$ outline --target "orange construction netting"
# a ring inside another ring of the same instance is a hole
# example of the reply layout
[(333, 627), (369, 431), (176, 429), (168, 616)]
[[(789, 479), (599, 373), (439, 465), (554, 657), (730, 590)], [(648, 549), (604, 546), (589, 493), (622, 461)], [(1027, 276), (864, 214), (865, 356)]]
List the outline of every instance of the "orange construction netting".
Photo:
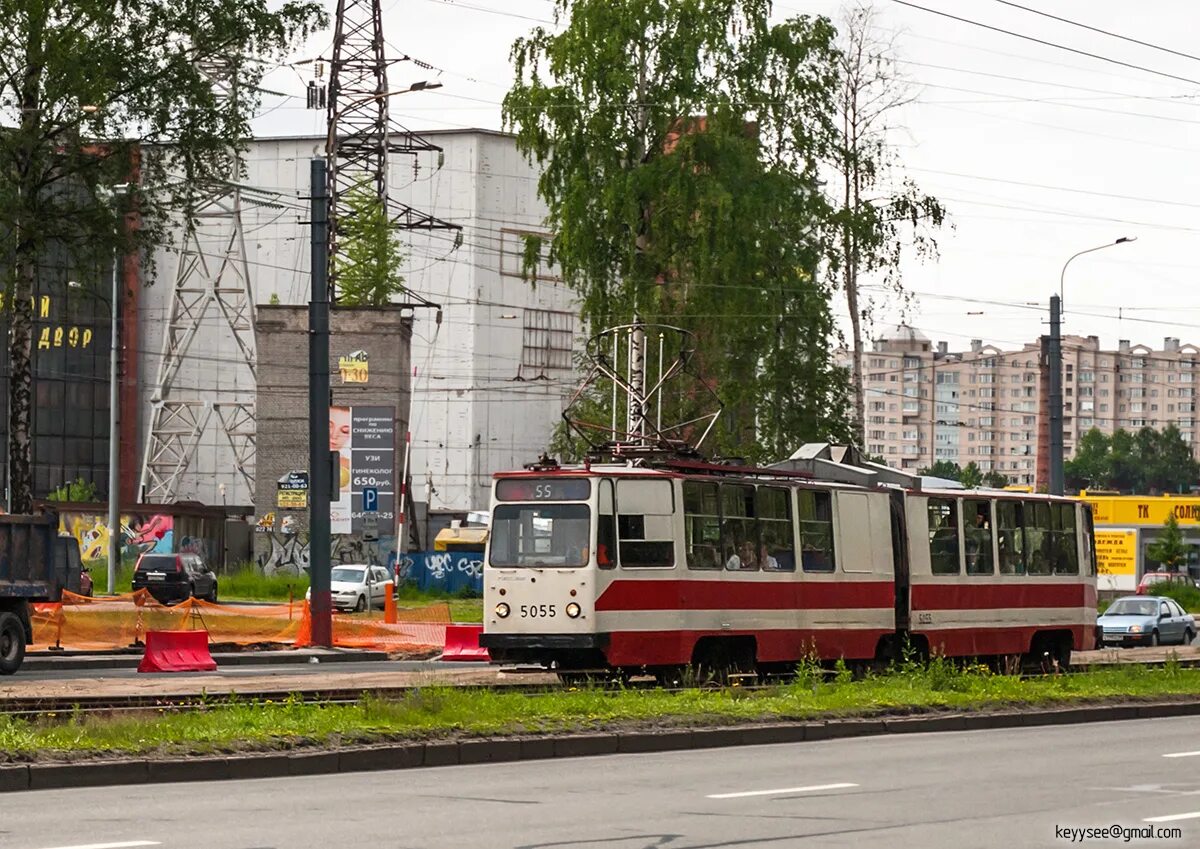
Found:
[[(311, 645), (311, 619), (306, 601), (273, 605), (228, 605), (192, 599), (170, 606), (159, 604), (146, 590), (104, 598), (85, 597), (64, 591), (61, 603), (34, 605), (32, 650), (56, 646), (71, 650), (107, 650), (135, 645), (150, 630), (206, 630), (211, 643), (242, 646), (265, 645), (304, 647)], [(424, 653), (444, 645), (446, 625), (451, 622), (449, 604), (440, 603), (420, 608), (390, 610), (386, 613), (333, 614), (334, 645), (341, 647), (383, 650), (392, 653)]]

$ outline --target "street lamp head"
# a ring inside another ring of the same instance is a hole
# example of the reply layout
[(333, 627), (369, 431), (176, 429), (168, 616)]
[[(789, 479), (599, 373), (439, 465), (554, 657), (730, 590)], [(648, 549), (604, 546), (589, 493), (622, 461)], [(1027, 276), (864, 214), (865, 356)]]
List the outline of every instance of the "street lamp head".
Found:
[(82, 289), (83, 287), (81, 283), (75, 280), (71, 280), (67, 282), (67, 286), (72, 289)]
[(1119, 237), (1114, 244), (1120, 244), (1132, 242), (1136, 241), (1138, 237)]

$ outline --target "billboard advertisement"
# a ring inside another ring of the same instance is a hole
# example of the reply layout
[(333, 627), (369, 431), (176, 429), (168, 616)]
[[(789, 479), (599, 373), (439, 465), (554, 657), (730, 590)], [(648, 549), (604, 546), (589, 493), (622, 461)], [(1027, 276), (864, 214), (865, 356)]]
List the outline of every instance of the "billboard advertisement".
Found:
[(378, 524), (383, 527), (393, 527), (396, 521), (395, 406), (330, 407), (330, 451), (338, 453), (338, 465), (333, 474), (338, 496), (331, 504), (331, 534), (358, 534), (363, 532), (363, 490), (372, 489), (378, 493)]

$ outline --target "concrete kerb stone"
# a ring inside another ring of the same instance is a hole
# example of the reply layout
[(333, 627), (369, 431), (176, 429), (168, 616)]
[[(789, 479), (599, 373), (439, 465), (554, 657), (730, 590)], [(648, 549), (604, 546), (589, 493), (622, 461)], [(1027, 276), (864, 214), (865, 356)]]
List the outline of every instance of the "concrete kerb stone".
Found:
[(84, 787), (135, 784), (147, 782), (149, 775), (148, 761), (142, 760), (107, 761), (102, 769), (97, 769), (94, 763), (50, 763), (29, 765), (29, 790)]
[(696, 748), (696, 735), (691, 729), (673, 730), (654, 732), (622, 732), (618, 734), (618, 753), (635, 753), (673, 751)]
[(555, 738), (555, 757), (575, 757), (611, 754), (618, 752), (619, 736), (614, 733), (596, 733), (571, 735)]
[(340, 772), (340, 760), (343, 753), (338, 751), (316, 751), (314, 752), (296, 752), (289, 755), (289, 775), (296, 776), (306, 776), (327, 774)]
[(148, 760), (149, 770), (148, 780), (152, 783), (183, 782), (225, 780), (230, 777), (229, 759), (222, 757), (191, 757), (179, 760)]
[(885, 733), (919, 733), (966, 730), (967, 724), (964, 716), (959, 714), (945, 714), (943, 715), (922, 716), (894, 719), (884, 719)]
[(458, 741), (439, 741), (425, 743), (422, 763), (425, 767), (434, 766), (456, 765), (460, 762), (459, 745)]
[(429, 765), (426, 761), (427, 744), (416, 743), (374, 746), (342, 750), (338, 753), (337, 772), (351, 772), (405, 769)]
[(553, 737), (527, 737), (520, 739), (520, 760), (533, 760), (550, 759), (555, 757), (555, 742)]
[(495, 761), (518, 761), (524, 758), (520, 739), (467, 739), (459, 741), (459, 763), (464, 764), (471, 764)]
[(252, 779), (282, 777), (291, 775), (291, 758), (289, 753), (268, 753), (231, 756), (226, 759), (230, 779)]
[(173, 760), (132, 760), (0, 765), (0, 792), (24, 790), (129, 784), (240, 779), (480, 763), (731, 746), (788, 743), (884, 734), (1027, 727), (1200, 714), (1200, 702), (1084, 706), (1044, 710), (870, 718), (644, 732), (598, 733), (548, 737), (448, 740), (352, 748), (330, 751), (273, 752), (222, 757), (189, 757)]
[(6, 792), (22, 790), (28, 790), (30, 786), (30, 775), (29, 766), (25, 764), (0, 765), (0, 792)]
[(1190, 716), (1200, 714), (1200, 701), (1181, 703), (1137, 705), (1125, 706), (1126, 710), (1132, 715), (1127, 717), (1123, 716), (1119, 718), (1153, 718), (1177, 716)]

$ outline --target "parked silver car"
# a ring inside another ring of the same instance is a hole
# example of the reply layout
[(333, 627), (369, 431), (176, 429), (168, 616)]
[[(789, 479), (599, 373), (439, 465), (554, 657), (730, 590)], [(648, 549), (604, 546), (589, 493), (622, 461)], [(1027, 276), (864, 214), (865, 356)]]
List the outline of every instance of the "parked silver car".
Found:
[[(385, 585), (392, 579), (385, 568), (378, 566), (370, 566), (363, 564), (335, 565), (331, 572), (332, 605), (335, 609), (344, 610), (365, 611), (368, 606), (382, 608), (385, 604)], [(306, 594), (306, 600), (311, 601), (311, 587)]]
[(1136, 595), (1117, 598), (1096, 621), (1102, 645), (1150, 645), (1171, 644), (1190, 645), (1195, 638), (1196, 626), (1193, 617), (1187, 613), (1172, 599), (1159, 596)]

